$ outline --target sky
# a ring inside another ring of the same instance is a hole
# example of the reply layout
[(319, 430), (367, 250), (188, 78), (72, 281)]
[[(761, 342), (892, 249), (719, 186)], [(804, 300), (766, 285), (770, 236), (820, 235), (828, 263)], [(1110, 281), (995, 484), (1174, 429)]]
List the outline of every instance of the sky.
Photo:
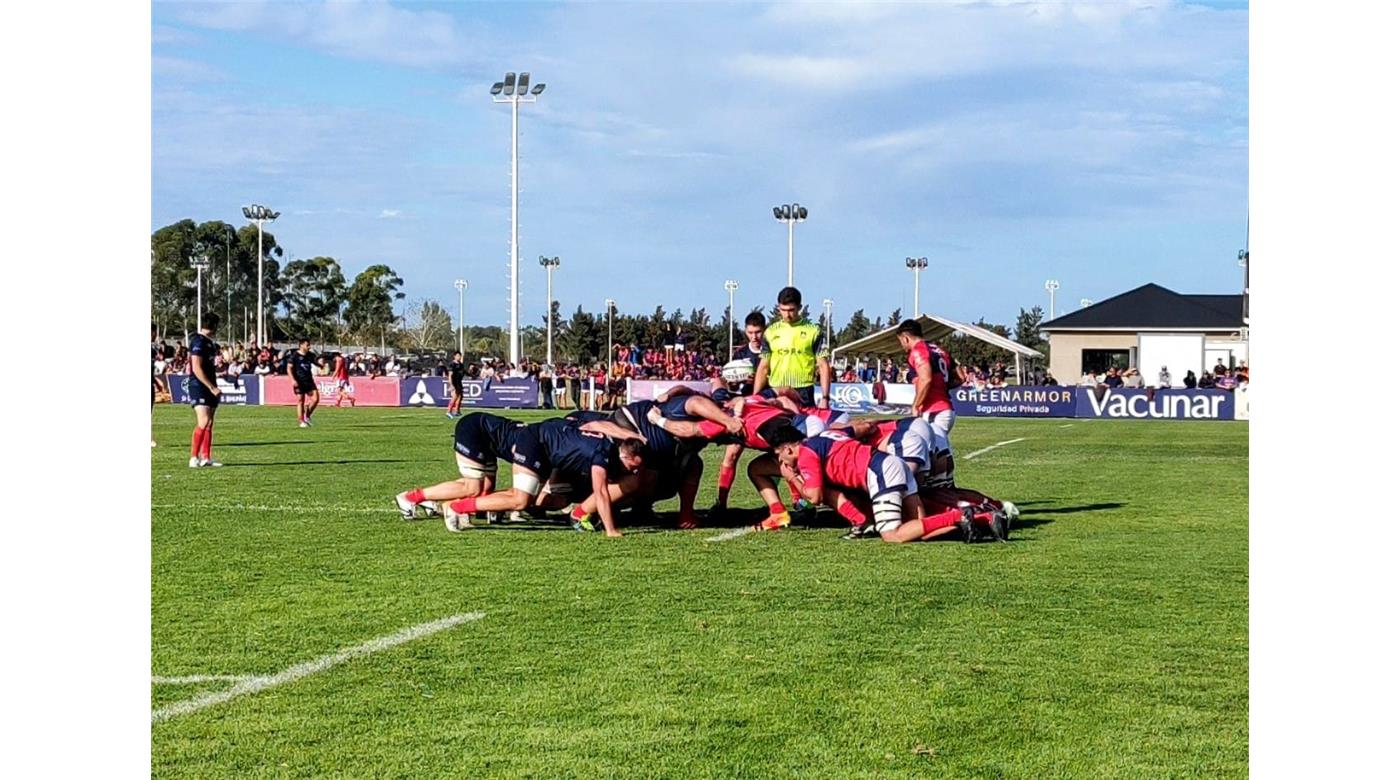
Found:
[(962, 320), (1014, 324), (1018, 309), (1050, 303), (1045, 280), (1058, 279), (1057, 314), (1152, 281), (1183, 293), (1239, 293), (1248, 201), (1248, 12), (1244, 3), (1154, 2), (1139, 3), (951, 2), (934, 4), (324, 3), (154, 3), (152, 7), (152, 230), (184, 218), (242, 223), (241, 205), (262, 202), (283, 214), (269, 229), (291, 257), (334, 256), (350, 277), (372, 264), (387, 263), (403, 276), (409, 301), (434, 298), (456, 311), (455, 278), (468, 279), (466, 320), (478, 324), (508, 324), (511, 107), (493, 103), (488, 89), (508, 71), (527, 71), (547, 88), (537, 103), (519, 107), (521, 323), (540, 324), (547, 304), (540, 254), (561, 257), (553, 287), (562, 309), (600, 311), (609, 296), (627, 313), (704, 307), (718, 317), (728, 303), (724, 280), (737, 279), (736, 311), (771, 305), (786, 280), (788, 229), (771, 214), (774, 205), (800, 201), (811, 215), (795, 228), (795, 283), (815, 312), (829, 296), (839, 327), (859, 307), (871, 318), (913, 309), (913, 278), (903, 259), (922, 256), (921, 310)]

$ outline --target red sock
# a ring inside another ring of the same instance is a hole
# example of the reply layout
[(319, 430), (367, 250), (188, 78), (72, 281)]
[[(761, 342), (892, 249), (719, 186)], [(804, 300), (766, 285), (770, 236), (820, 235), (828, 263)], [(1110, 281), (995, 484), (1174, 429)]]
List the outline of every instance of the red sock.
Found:
[(212, 426), (205, 429), (201, 445), (201, 457), (205, 460), (209, 460), (210, 456), (212, 441)]
[(199, 457), (201, 449), (201, 445), (203, 438), (203, 429), (196, 427), (192, 432), (190, 453), (191, 457)]
[(476, 512), (476, 497), (467, 497), (453, 502), (449, 505), (452, 510), (459, 514), (471, 514)]
[(583, 511), (583, 504), (577, 504), (570, 512), (571, 517), (575, 520), (582, 520), (589, 514)]
[(863, 512), (852, 502), (848, 501), (844, 501), (837, 505), (837, 512), (854, 526), (865, 522), (867, 518)]
[(938, 514), (924, 517), (922, 522), (924, 536), (934, 531), (952, 526), (962, 517), (961, 509), (951, 509)]
[(980, 524), (990, 526), (993, 520), (993, 515), (989, 512), (982, 512), (974, 514), (974, 521)]
[(421, 488), (415, 488), (407, 493), (406, 499), (414, 504), (422, 503), (425, 499), (424, 492)]
[(786, 511), (785, 506), (780, 502), (774, 502), (769, 505), (770, 513), (773, 514), (780, 514)]

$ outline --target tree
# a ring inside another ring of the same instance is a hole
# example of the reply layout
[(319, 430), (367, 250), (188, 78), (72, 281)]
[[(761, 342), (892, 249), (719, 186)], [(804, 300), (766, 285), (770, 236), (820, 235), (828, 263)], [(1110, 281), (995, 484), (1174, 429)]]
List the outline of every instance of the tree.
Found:
[(599, 320), (593, 315), (584, 312), (580, 304), (559, 335), (559, 346), (561, 354), (581, 364), (588, 364), (596, 361), (605, 348)]
[[(971, 336), (963, 334), (953, 334), (943, 346), (958, 364), (974, 367), (987, 368), (997, 362), (1005, 362), (1009, 355), (1003, 349)], [(1009, 338), (1011, 334), (1007, 326), (988, 323), (979, 317), (976, 325), (999, 335)]]
[(406, 310), (404, 318), (405, 322), (404, 332), (412, 348), (420, 351), (443, 350), (455, 347), (451, 314), (435, 300), (425, 299), (412, 302)]
[(351, 333), (368, 342), (377, 341), (382, 331), (392, 325), (395, 319), (393, 301), (402, 299), (406, 296), (400, 291), (403, 281), (388, 265), (377, 264), (369, 267), (357, 275), (347, 294), (347, 305), (345, 311), (345, 320), (347, 328)]
[(872, 332), (872, 326), (865, 314), (863, 309), (857, 309), (852, 315), (846, 327), (841, 330), (838, 337), (839, 342), (843, 344), (865, 337)]
[(901, 308), (897, 307), (890, 315), (888, 319), (888, 325), (892, 326), (900, 324), (903, 320)]
[(288, 264), (281, 274), (282, 305), (287, 317), (287, 331), (290, 336), (298, 338), (315, 336), (317, 341), (325, 344), (328, 334), (337, 335), (340, 317), (346, 298), (346, 282), (338, 262), (330, 257), (316, 257), (308, 260), (296, 260)]
[(1015, 331), (1015, 340), (1022, 345), (1038, 351), (1045, 355), (1048, 351), (1048, 344), (1041, 334), (1040, 326), (1043, 321), (1043, 310), (1037, 305), (1030, 310), (1020, 309), (1017, 319)]

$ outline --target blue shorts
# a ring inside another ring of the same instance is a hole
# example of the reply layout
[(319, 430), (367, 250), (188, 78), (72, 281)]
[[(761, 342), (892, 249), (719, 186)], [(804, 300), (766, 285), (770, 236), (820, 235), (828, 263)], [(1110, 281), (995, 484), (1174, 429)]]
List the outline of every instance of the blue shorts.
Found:
[(541, 443), (535, 430), (531, 428), (527, 428), (519, 432), (513, 447), (513, 464), (528, 469), (536, 474), (542, 481), (548, 478), (552, 470), (552, 464), (548, 454)]
[(192, 375), (183, 380), (186, 384), (188, 402), (192, 407), (203, 406), (213, 409), (217, 408), (219, 404), (219, 396), (212, 394), (206, 386)]

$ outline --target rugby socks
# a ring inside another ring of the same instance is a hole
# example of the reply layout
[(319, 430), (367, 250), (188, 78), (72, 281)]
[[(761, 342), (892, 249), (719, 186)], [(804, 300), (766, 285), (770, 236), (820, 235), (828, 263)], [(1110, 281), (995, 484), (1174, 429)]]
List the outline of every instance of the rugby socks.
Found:
[(786, 507), (780, 502), (774, 502), (769, 505), (770, 514), (776, 515), (786, 512)]
[(407, 493), (406, 499), (413, 504), (419, 504), (425, 500), (424, 491), (420, 488), (415, 488)]
[(476, 512), (476, 497), (468, 497), (454, 501), (449, 504), (450, 508), (455, 512), (459, 514), (471, 514)]
[(583, 511), (583, 504), (576, 504), (570, 512), (571, 519), (575, 521), (582, 521), (590, 517), (592, 513), (587, 513)]
[(723, 506), (727, 504), (728, 497), (736, 476), (736, 470), (731, 467), (726, 467), (720, 469), (718, 481), (718, 494), (717, 503)]
[(854, 526), (860, 525), (866, 521), (866, 515), (852, 502), (848, 501), (844, 501), (837, 505), (837, 512)]
[(210, 456), (212, 441), (212, 425), (204, 429), (201, 445), (201, 458), (204, 460), (211, 460)]
[(935, 531), (955, 525), (962, 516), (961, 509), (954, 508), (935, 515), (927, 516), (922, 519), (923, 534), (927, 535)]
[(191, 457), (198, 458), (200, 455), (203, 438), (204, 429), (196, 427), (192, 432), (190, 452)]

